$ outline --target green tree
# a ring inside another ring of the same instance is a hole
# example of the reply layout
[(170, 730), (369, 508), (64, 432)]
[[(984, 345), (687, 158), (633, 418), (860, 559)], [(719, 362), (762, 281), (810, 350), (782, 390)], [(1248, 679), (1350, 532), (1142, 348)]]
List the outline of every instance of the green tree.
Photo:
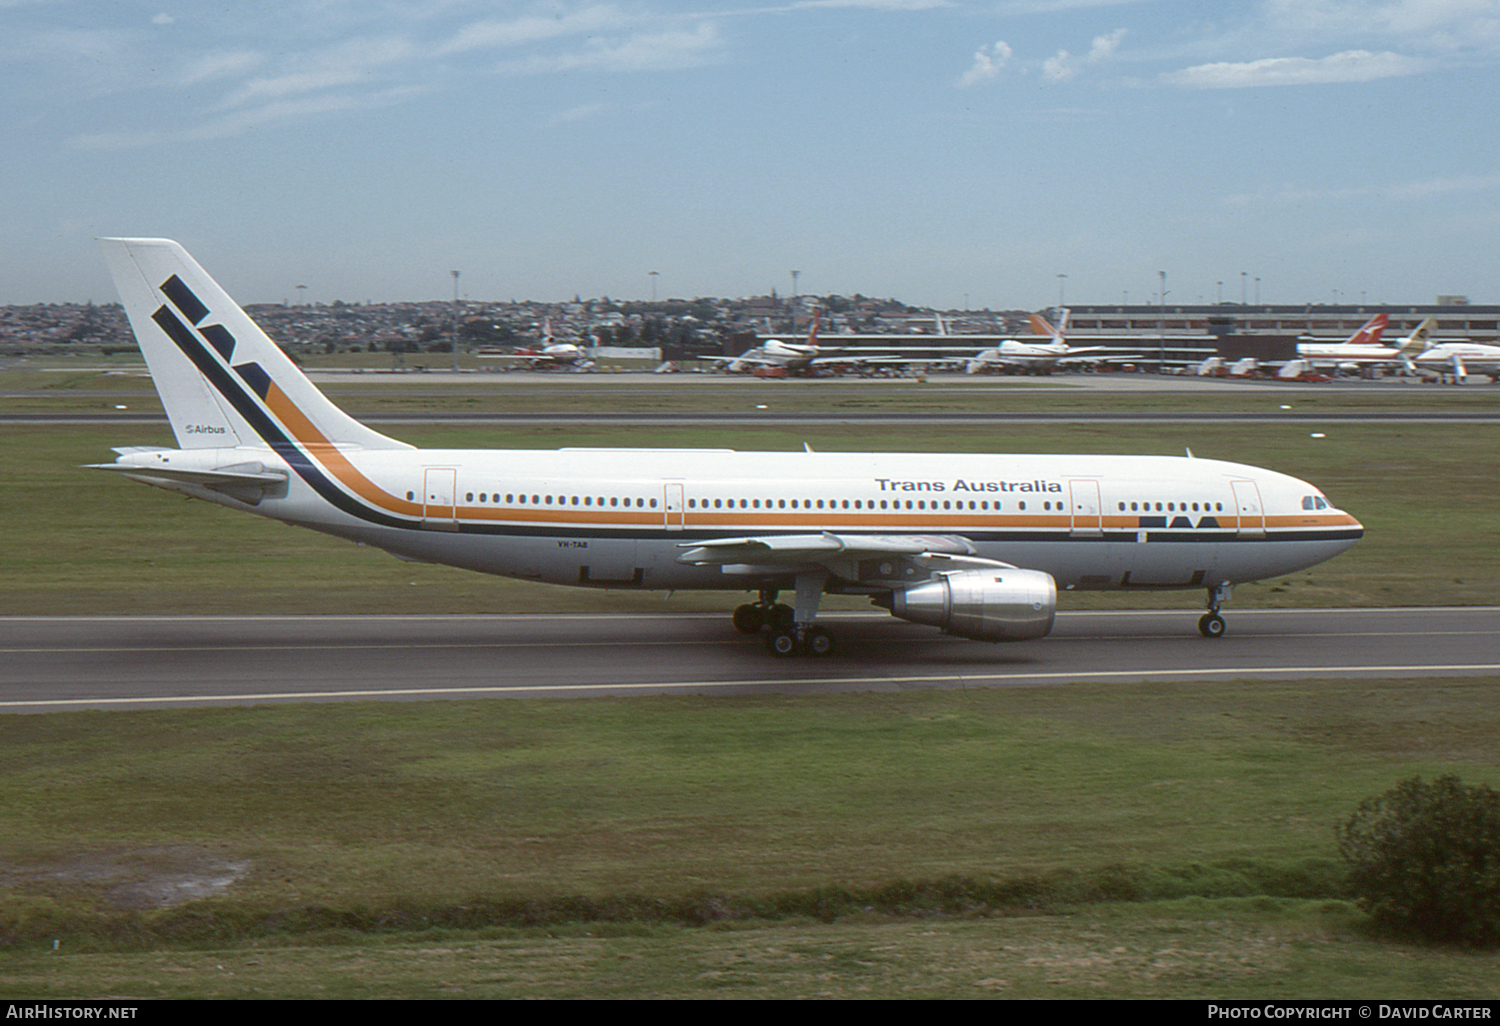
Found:
[(1481, 946), (1500, 945), (1500, 794), (1486, 786), (1464, 786), (1457, 776), (1446, 775), (1426, 785), (1419, 777), (1405, 780), (1379, 798), (1367, 799), (1338, 832), (1339, 851), (1349, 864), (1349, 884), (1360, 905), (1379, 922), (1401, 932), (1433, 940)]

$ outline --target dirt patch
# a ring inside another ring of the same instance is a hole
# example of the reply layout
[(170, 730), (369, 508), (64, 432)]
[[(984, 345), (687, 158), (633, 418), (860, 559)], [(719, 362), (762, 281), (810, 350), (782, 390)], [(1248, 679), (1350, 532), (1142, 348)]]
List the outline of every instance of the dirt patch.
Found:
[(190, 845), (176, 845), (112, 850), (26, 864), (0, 863), (0, 887), (29, 891), (85, 890), (95, 893), (102, 905), (118, 909), (166, 908), (222, 893), (249, 871), (251, 862)]

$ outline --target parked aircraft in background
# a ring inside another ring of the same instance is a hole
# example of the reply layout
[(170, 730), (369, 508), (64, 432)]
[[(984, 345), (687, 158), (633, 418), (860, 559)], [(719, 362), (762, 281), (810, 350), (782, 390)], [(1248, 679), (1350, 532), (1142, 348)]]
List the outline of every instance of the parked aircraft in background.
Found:
[(1388, 314), (1382, 312), (1369, 319), (1345, 340), (1339, 342), (1311, 339), (1297, 343), (1297, 358), (1282, 362), (1271, 361), (1263, 363), (1250, 358), (1239, 360), (1227, 372), (1223, 367), (1223, 361), (1216, 357), (1205, 361), (1196, 368), (1199, 375), (1271, 378), (1283, 381), (1330, 381), (1328, 372), (1353, 373), (1377, 366), (1394, 370), (1410, 366), (1410, 361), (1427, 346), (1436, 320), (1429, 318), (1420, 323), (1413, 332), (1396, 344), (1384, 344), (1381, 340), (1388, 323)]
[(784, 377), (816, 375), (819, 371), (899, 361), (878, 357), (865, 357), (844, 353), (838, 349), (824, 349), (818, 345), (818, 336), (821, 311), (816, 311), (806, 341), (802, 343), (789, 343), (773, 338), (767, 339), (760, 345), (734, 357), (712, 357), (712, 361), (730, 373), (752, 373), (768, 376)]
[(574, 343), (560, 343), (548, 342), (536, 346), (518, 348), (512, 356), (528, 363), (532, 370), (568, 369), (581, 370), (591, 369), (595, 364), (581, 347)]
[[(968, 374), (995, 372), (1047, 374), (1060, 364), (1099, 361), (1108, 350), (1106, 346), (1070, 347), (1064, 339), (1070, 310), (1062, 308), (1056, 328), (1041, 314), (1029, 315), (1033, 334), (1050, 338), (1046, 343), (1008, 340), (991, 349), (981, 351), (966, 362), (965, 369)], [(1139, 356), (1111, 354), (1110, 359), (1121, 360), (1139, 359)]]
[(1500, 346), (1458, 341), (1435, 342), (1415, 355), (1406, 354), (1402, 368), (1417, 375), (1457, 384), (1465, 382), (1470, 374), (1488, 375), (1494, 382), (1500, 382)]
[(588, 370), (594, 367), (595, 363), (583, 348), (575, 343), (554, 341), (549, 319), (544, 321), (542, 337), (539, 342), (533, 345), (519, 347), (509, 353), (503, 354), (484, 352), (479, 353), (480, 358), (497, 358), (525, 363), (531, 370)]
[[(1299, 355), (1321, 364), (1331, 360), (1342, 370), (1355, 370), (1371, 366), (1380, 366), (1418, 376), (1461, 383), (1471, 374), (1481, 374), (1500, 381), (1500, 346), (1470, 342), (1465, 340), (1440, 340), (1432, 337), (1438, 321), (1430, 317), (1425, 319), (1406, 337), (1391, 345), (1360, 343), (1354, 337), (1340, 345), (1298, 344)], [(1387, 315), (1381, 314), (1366, 325), (1362, 332), (1377, 320), (1383, 320)]]
[(1297, 343), (1297, 354), (1300, 359), (1350, 372), (1370, 363), (1389, 363), (1398, 358), (1400, 348), (1382, 344), (1381, 337), (1388, 324), (1388, 314), (1383, 312), (1371, 318), (1343, 342), (1329, 342), (1313, 340)]
[[(114, 462), (94, 466), (153, 486), (377, 547), (405, 559), (542, 582), (600, 588), (758, 592), (759, 599), (734, 611), (736, 628), (763, 633), (775, 655), (827, 654), (833, 638), (814, 622), (823, 594), (862, 594), (897, 617), (978, 641), (1039, 639), (1052, 629), (1057, 589), (1204, 589), (1209, 602), (1198, 628), (1212, 638), (1226, 630), (1218, 609), (1236, 583), (1297, 572), (1343, 552), (1362, 536), (1362, 526), (1309, 483), (1254, 466), (1188, 457), (1077, 455), (763, 452), (649, 449), (419, 450), (356, 422), (328, 400), (178, 244), (161, 239), (104, 239), (103, 251), (176, 437), (177, 447), (123, 447)], [(796, 595), (792, 606), (776, 602), (783, 590)]]

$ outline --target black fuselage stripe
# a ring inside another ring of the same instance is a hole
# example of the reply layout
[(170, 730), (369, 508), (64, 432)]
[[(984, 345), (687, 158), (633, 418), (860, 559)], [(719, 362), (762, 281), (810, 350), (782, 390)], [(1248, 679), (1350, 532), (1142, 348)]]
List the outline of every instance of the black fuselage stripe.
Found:
[[(620, 528), (595, 527), (562, 524), (550, 525), (483, 524), (459, 520), (457, 533), (487, 536), (613, 540), (672, 540), (690, 542), (749, 537), (786, 537), (824, 532), (833, 533), (842, 537), (889, 536), (889, 531), (860, 531), (825, 525), (771, 530), (755, 527), (710, 529), (636, 525)], [(949, 527), (914, 528), (908, 533), (957, 535), (974, 544), (1022, 543), (1086, 543), (1138, 544), (1136, 532), (1107, 532), (1103, 535), (1076, 536), (1064, 531), (970, 531)], [(1147, 535), (1147, 543), (1211, 543), (1245, 545), (1261, 545), (1273, 543), (1359, 540), (1364, 531), (1356, 529), (1324, 532), (1272, 532), (1264, 535), (1244, 536), (1229, 532), (1190, 535), (1153, 533)], [(438, 520), (450, 533), (454, 522), (448, 517)]]
[(253, 398), (246, 394), (242, 386), (206, 349), (191, 330), (165, 306), (161, 306), (152, 318), (272, 450), (280, 456), (321, 496), (342, 511), (366, 521), (388, 527), (407, 528), (418, 526), (418, 522), (395, 517), (374, 510), (344, 492), (328, 478), (274, 422)]

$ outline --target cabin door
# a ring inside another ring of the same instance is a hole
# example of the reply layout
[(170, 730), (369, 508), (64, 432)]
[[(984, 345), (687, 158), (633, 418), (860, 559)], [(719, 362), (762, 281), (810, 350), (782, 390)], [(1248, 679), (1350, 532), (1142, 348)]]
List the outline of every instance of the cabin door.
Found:
[(1231, 482), (1236, 504), (1238, 537), (1265, 537), (1265, 515), (1258, 487), (1254, 481), (1238, 480)]
[(664, 527), (670, 531), (679, 531), (683, 529), (684, 523), (684, 485), (679, 482), (667, 482), (664, 486)]
[(1102, 537), (1101, 499), (1099, 486), (1097, 480), (1069, 480), (1071, 527), (1071, 537)]
[(423, 526), (430, 529), (457, 530), (456, 489), (456, 468), (429, 468), (425, 470), (423, 508)]

